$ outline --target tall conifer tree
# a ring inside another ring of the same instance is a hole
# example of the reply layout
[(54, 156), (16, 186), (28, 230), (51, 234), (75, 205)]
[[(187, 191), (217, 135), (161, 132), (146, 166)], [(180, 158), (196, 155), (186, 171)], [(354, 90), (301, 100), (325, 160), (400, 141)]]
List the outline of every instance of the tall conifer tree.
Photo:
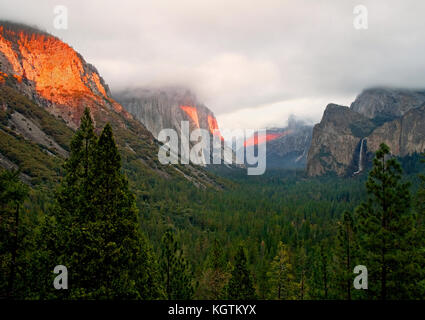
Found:
[(354, 260), (354, 255), (357, 250), (355, 242), (355, 227), (353, 217), (349, 211), (344, 211), (342, 219), (338, 224), (338, 230), (335, 254), (336, 258), (336, 266), (337, 286), (340, 292), (341, 297), (351, 301), (352, 295), (352, 288)]
[(295, 277), (290, 259), (290, 253), (288, 247), (281, 242), (279, 242), (278, 246), (277, 253), (271, 264), (271, 269), (268, 275), (273, 288), (274, 288), (272, 298), (280, 300), (283, 299), (287, 300), (295, 298), (296, 286), (294, 281)]
[(186, 300), (191, 299), (193, 294), (192, 277), (188, 263), (174, 236), (173, 232), (167, 231), (164, 235), (161, 243), (162, 255), (161, 268), (166, 295), (169, 300), (175, 299), (176, 300)]
[(204, 272), (203, 270), (201, 281), (199, 286), (198, 293), (204, 299), (211, 299), (215, 300), (223, 298), (224, 293), (224, 289), (230, 276), (227, 270), (227, 266), (224, 255), (223, 250), (221, 245), (217, 239), (215, 239), (208, 255)]
[(228, 286), (227, 293), (228, 298), (234, 300), (244, 300), (255, 299), (256, 297), (255, 291), (251, 274), (247, 267), (247, 261), (244, 248), (241, 244), (236, 253), (234, 266), (231, 275)]
[(10, 298), (15, 298), (16, 277), (18, 270), (18, 264), (20, 249), (22, 231), (21, 230), (20, 214), (22, 205), (28, 194), (29, 188), (19, 179), (20, 171), (7, 171), (7, 170), (0, 173), (0, 271), (0, 296), (6, 296)]
[(409, 183), (402, 183), (402, 170), (400, 165), (390, 154), (389, 146), (381, 144), (373, 161), (373, 167), (369, 175), (366, 185), (368, 196), (368, 200), (360, 205), (357, 209), (358, 221), (362, 258), (360, 262), (368, 268), (369, 280), (369, 293), (371, 298), (388, 299), (409, 298), (408, 288), (411, 284), (411, 257), (413, 253), (410, 243), (413, 226), (413, 221), (410, 209), (410, 200)]
[(98, 139), (94, 133), (93, 124), (88, 108), (86, 109), (81, 120), (81, 124), (72, 141), (69, 159), (65, 163), (66, 175), (57, 197), (57, 208), (54, 213), (55, 223), (53, 227), (57, 239), (53, 250), (57, 264), (63, 264), (68, 268), (70, 292), (63, 295), (72, 298), (83, 298), (114, 299), (127, 298), (131, 299), (146, 298), (144, 299), (160, 297), (160, 286), (156, 285), (158, 276), (152, 251), (140, 230), (134, 196), (129, 189), (127, 180), (121, 171), (121, 158), (114, 140), (111, 126), (107, 124)]

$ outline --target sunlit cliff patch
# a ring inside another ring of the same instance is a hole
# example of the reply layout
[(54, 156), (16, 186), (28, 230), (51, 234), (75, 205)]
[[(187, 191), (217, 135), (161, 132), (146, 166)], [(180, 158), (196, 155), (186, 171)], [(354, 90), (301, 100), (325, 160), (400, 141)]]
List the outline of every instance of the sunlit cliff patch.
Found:
[(91, 107), (93, 114), (104, 108), (116, 111), (130, 117), (122, 107), (110, 97), (109, 89), (94, 67), (86, 62), (74, 49), (54, 36), (42, 32), (38, 30), (17, 24), (3, 23), (0, 27), (0, 66), (2, 73), (0, 77), (0, 82), (4, 82), (6, 77), (14, 76), (17, 83), (30, 88), (24, 91), (35, 91), (39, 99), (45, 100), (53, 113), (60, 115), (73, 127), (77, 126), (82, 112), (85, 106)]
[(199, 125), (199, 122), (197, 110), (195, 107), (189, 106), (180, 106), (181, 109), (186, 113), (196, 126), (197, 128), (201, 127)]
[(286, 132), (277, 133), (273, 133), (259, 134), (257, 133), (244, 141), (244, 145), (245, 147), (250, 146), (261, 144), (266, 142), (271, 141), (284, 136), (291, 132), (289, 131), (284, 131)]

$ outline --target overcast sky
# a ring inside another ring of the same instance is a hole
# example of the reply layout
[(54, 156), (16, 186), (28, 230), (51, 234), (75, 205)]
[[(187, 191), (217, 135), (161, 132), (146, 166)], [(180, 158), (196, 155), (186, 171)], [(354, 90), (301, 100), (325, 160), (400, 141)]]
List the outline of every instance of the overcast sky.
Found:
[[(0, 19), (8, 19), (37, 26), (59, 37), (81, 53), (87, 61), (95, 65), (113, 92), (129, 86), (150, 86), (177, 85), (190, 87), (216, 115), (222, 128), (255, 128), (284, 125), (290, 113), (318, 123), (326, 105), (331, 102), (349, 105), (360, 91), (367, 87), (381, 85), (403, 87), (425, 88), (425, 1), (379, 0), (363, 1), (275, 0), (226, 0), (202, 1), (198, 0), (112, 1), (42, 1), (0, 0)], [(356, 30), (353, 26), (353, 8), (360, 3), (368, 8), (368, 30)], [(53, 26), (55, 5), (65, 5), (68, 9), (68, 30), (56, 30)]]

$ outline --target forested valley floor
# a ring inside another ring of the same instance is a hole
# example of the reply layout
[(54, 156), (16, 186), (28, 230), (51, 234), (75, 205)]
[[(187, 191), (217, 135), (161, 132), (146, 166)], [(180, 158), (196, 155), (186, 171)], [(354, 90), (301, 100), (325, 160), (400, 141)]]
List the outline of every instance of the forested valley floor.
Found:
[[(425, 194), (424, 165), (419, 154), (403, 159), (393, 159), (387, 146), (381, 145), (372, 165), (362, 174), (352, 177), (334, 177), (308, 178), (302, 170), (284, 171), (272, 170), (261, 176), (247, 176), (245, 171), (225, 171), (213, 169), (211, 175), (216, 176), (223, 188), (198, 188), (188, 181), (161, 178), (150, 175), (137, 174), (123, 164), (110, 126), (106, 125), (98, 136), (94, 132), (90, 114), (86, 109), (83, 120), (70, 145), (70, 154), (64, 165), (59, 181), (46, 181), (30, 186), (22, 181), (22, 173), (2, 170), (0, 181), (1, 222), (0, 243), (0, 297), (14, 299), (306, 299), (423, 299), (425, 295)], [(369, 275), (369, 290), (353, 289), (354, 270), (355, 265), (366, 265)], [(53, 286), (55, 265), (67, 266), (69, 274), (69, 290), (56, 290)]]

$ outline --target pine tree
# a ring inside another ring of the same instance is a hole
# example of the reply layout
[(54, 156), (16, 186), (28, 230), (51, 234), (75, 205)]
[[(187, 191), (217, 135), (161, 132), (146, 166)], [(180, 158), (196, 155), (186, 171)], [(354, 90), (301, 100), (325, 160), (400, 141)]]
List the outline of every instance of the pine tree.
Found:
[(350, 301), (352, 297), (352, 282), (354, 254), (357, 250), (355, 242), (355, 229), (353, 217), (349, 211), (344, 211), (342, 220), (338, 224), (338, 230), (335, 254), (337, 263), (336, 268), (336, 275), (338, 279), (338, 288), (341, 293), (340, 296)]
[(171, 231), (167, 231), (164, 235), (161, 242), (162, 256), (161, 270), (162, 272), (165, 291), (166, 291), (167, 299), (172, 300), (186, 300), (191, 299), (193, 294), (192, 277), (187, 260), (184, 256), (182, 251), (179, 247), (174, 235)]
[(247, 261), (244, 248), (241, 244), (238, 248), (235, 258), (235, 262), (228, 285), (227, 291), (227, 295), (228, 299), (237, 300), (246, 300), (255, 299), (256, 297), (255, 291), (251, 274), (247, 267)]
[[(415, 270), (416, 272), (415, 278), (418, 279), (416, 285), (412, 288), (415, 292), (414, 297), (420, 298), (425, 296), (425, 175), (421, 174), (419, 175), (420, 181), (420, 186), (417, 192), (416, 199), (416, 233), (413, 246), (417, 249), (413, 259), (416, 264)], [(425, 154), (423, 154), (423, 159), (420, 161), (425, 163)]]
[(93, 122), (88, 108), (86, 108), (81, 118), (79, 127), (71, 141), (69, 158), (65, 161), (64, 167), (66, 174), (62, 182), (56, 197), (57, 205), (54, 211), (52, 220), (48, 219), (45, 232), (54, 234), (54, 239), (48, 248), (52, 255), (52, 264), (49, 269), (53, 270), (53, 266), (61, 264), (67, 267), (69, 271), (70, 290), (57, 292), (60, 297), (83, 298), (93, 298), (99, 295), (99, 288), (93, 275), (97, 270), (97, 262), (95, 258), (99, 256), (98, 240), (100, 236), (93, 228), (96, 210), (93, 205), (92, 196), (95, 187), (93, 181), (94, 156), (97, 143), (97, 138), (94, 132)]
[(52, 248), (55, 264), (63, 264), (69, 269), (70, 292), (60, 293), (63, 297), (75, 298), (120, 299), (156, 298), (160, 295), (160, 286), (154, 286), (158, 276), (152, 251), (145, 237), (141, 234), (134, 197), (129, 189), (127, 180), (121, 171), (121, 159), (113, 137), (111, 125), (106, 125), (98, 139), (94, 133), (93, 124), (88, 108), (86, 109), (81, 120), (81, 124), (72, 141), (69, 159), (65, 163), (66, 175), (57, 197), (57, 207), (54, 213), (54, 223), (50, 227), (56, 238)]
[(260, 259), (259, 264), (256, 271), (257, 276), (258, 294), (258, 298), (262, 300), (266, 300), (269, 295), (270, 289), (270, 285), (268, 275), (270, 265), (269, 262), (265, 256), (265, 241), (263, 240), (261, 241), (260, 254)]
[(306, 251), (304, 246), (303, 246), (298, 249), (297, 256), (297, 269), (298, 285), (297, 283), (298, 291), (299, 293), (297, 297), (299, 300), (305, 300), (308, 294), (307, 273), (308, 266), (307, 265), (307, 258)]
[(307, 263), (311, 265), (311, 272), (310, 276), (308, 280), (309, 296), (312, 299), (328, 299), (332, 298), (330, 293), (330, 284), (332, 283), (331, 274), (330, 256), (332, 255), (332, 249), (326, 240), (322, 240), (312, 248), (312, 253), (308, 256)]
[(6, 170), (0, 174), (0, 270), (0, 296), (6, 296), (10, 298), (16, 297), (15, 289), (16, 285), (15, 281), (18, 270), (17, 265), (20, 252), (21, 235), (20, 214), (21, 206), (28, 195), (29, 189), (20, 179), (20, 171), (13, 170), (9, 171)]
[(213, 243), (209, 253), (207, 257), (206, 265), (202, 275), (197, 295), (201, 296), (203, 300), (204, 299), (208, 299), (215, 300), (223, 298), (224, 290), (230, 275), (227, 271), (227, 267), (222, 247), (218, 240), (216, 238)]
[(329, 296), (329, 251), (328, 253), (329, 248), (327, 245), (325, 248), (325, 244), (323, 241), (320, 245), (320, 269), (322, 277), (323, 293), (323, 298), (328, 300)]
[(88, 108), (86, 108), (80, 121), (80, 126), (71, 141), (69, 158), (65, 161), (64, 167), (66, 174), (57, 195), (57, 201), (60, 209), (56, 213), (56, 218), (60, 227), (67, 229), (73, 224), (82, 224), (86, 222), (91, 218), (94, 211), (91, 206), (92, 194), (94, 187), (93, 178), (94, 155), (97, 142), (97, 138), (94, 132), (93, 121)]
[(308, 280), (310, 291), (309, 295), (311, 299), (324, 299), (323, 282), (323, 276), (321, 258), (320, 251), (320, 247), (316, 245), (312, 248), (312, 252), (308, 258), (308, 263), (311, 264), (311, 274)]
[[(419, 214), (419, 218), (418, 216), (420, 226), (425, 226), (425, 177), (424, 173), (419, 175), (420, 182), (420, 186), (417, 193), (416, 200), (416, 208)], [(423, 154), (423, 159), (421, 159), (421, 162), (425, 163), (425, 154)]]
[(95, 209), (93, 228), (100, 236), (96, 244), (101, 248), (98, 264), (99, 265), (97, 283), (109, 289), (110, 293), (107, 297), (134, 297), (149, 298), (157, 296), (155, 289), (159, 286), (152, 286), (154, 282), (158, 280), (152, 251), (146, 239), (141, 233), (138, 218), (138, 213), (135, 203), (134, 195), (130, 192), (127, 179), (121, 171), (121, 158), (114, 140), (111, 126), (107, 124), (99, 137), (94, 155), (93, 174), (92, 182), (94, 186), (92, 194), (92, 203)]
[(412, 216), (410, 210), (410, 195), (408, 183), (403, 183), (401, 178), (402, 170), (400, 164), (391, 156), (388, 146), (381, 144), (373, 161), (373, 166), (366, 183), (366, 187), (368, 194), (368, 200), (360, 205), (357, 209), (359, 232), (362, 257), (361, 263), (368, 267), (369, 281), (369, 293), (371, 298), (390, 299), (409, 298), (409, 288), (412, 284), (412, 278), (410, 273), (412, 249), (409, 243), (413, 226)]
[(287, 300), (295, 298), (295, 294), (296, 286), (294, 280), (295, 277), (293, 272), (292, 265), (290, 261), (290, 253), (288, 247), (281, 242), (279, 242), (276, 255), (271, 264), (271, 267), (268, 275), (274, 291), (272, 298), (280, 300), (283, 299)]

